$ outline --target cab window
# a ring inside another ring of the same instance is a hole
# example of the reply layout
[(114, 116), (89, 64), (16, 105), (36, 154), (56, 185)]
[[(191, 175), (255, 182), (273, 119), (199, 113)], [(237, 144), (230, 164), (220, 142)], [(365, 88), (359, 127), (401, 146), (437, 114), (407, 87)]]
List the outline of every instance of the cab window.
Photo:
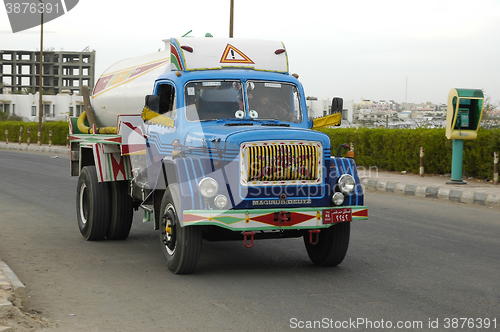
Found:
[(242, 90), (240, 81), (232, 80), (225, 80), (223, 81), (197, 81), (187, 83), (185, 87), (185, 94), (186, 116), (189, 121), (206, 121), (222, 119), (240, 118), (244, 116), (244, 112)]
[(292, 84), (279, 82), (270, 82), (248, 81), (246, 84), (249, 109), (249, 116), (252, 118), (276, 120), (288, 122), (293, 122), (297, 123), (302, 122), (302, 115), (300, 107), (300, 98), (298, 90), (296, 86)]
[(175, 104), (176, 106), (175, 97), (175, 87), (170, 84), (163, 84), (158, 87), (159, 103), (159, 113), (171, 118), (175, 118), (176, 113)]

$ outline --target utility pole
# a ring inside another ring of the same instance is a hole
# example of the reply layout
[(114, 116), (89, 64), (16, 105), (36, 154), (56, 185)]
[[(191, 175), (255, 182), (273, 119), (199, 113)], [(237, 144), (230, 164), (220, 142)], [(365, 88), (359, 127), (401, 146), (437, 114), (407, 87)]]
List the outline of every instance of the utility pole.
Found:
[(233, 31), (234, 13), (234, 0), (230, 0), (230, 21), (229, 34), (229, 38), (233, 38)]
[[(40, 147), (41, 143), (42, 123), (43, 107), (43, 98), (42, 100), (43, 94), (43, 59), (43, 10), (41, 13), (41, 26), (40, 49), (40, 67), (39, 72), (40, 70), (39, 77), (39, 109), (38, 132), (38, 144)], [(42, 4), (43, 6), (43, 4), (42, 0), (39, 0)]]

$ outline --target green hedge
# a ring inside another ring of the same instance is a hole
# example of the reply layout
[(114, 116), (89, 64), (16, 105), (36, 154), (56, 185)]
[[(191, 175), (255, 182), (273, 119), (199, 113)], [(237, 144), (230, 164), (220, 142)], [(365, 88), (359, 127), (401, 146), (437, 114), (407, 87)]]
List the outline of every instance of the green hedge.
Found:
[[(373, 167), (390, 171), (405, 171), (418, 173), (420, 164), (420, 147), (423, 146), (425, 151), (425, 173), (436, 174), (442, 174), (451, 173), (452, 141), (445, 138), (445, 129), (370, 129), (366, 128), (350, 129), (335, 128), (318, 130), (329, 135), (332, 143), (332, 155), (336, 154), (338, 146), (343, 143), (354, 143), (355, 151), (355, 159), (358, 166)], [(481, 178), (493, 178), (493, 152), (500, 151), (500, 129), (487, 130), (480, 129), (477, 140), (468, 140), (464, 141), (463, 175)], [(9, 134), (9, 142), (17, 143), (19, 139), (19, 127), (23, 126), (22, 142), (27, 143), (27, 128), (31, 128), (31, 143), (37, 143), (38, 123), (34, 122), (29, 123), (13, 121), (0, 122), (0, 140), (5, 142), (5, 128)], [(49, 130), (53, 131), (52, 144), (57, 145), (67, 145), (68, 122), (43, 122), (42, 143), (48, 145), (49, 135)]]
[[(31, 144), (37, 144), (38, 140), (38, 122), (7, 121), (0, 121), (0, 141), (5, 141), (5, 130), (8, 129), (8, 137), (9, 143), (18, 143), (19, 139), (20, 127), (23, 126), (22, 143), (26, 143), (28, 135), (27, 134), (28, 128), (31, 128), (30, 138)], [(52, 130), (52, 145), (67, 145), (67, 136), (69, 132), (69, 123), (64, 121), (59, 121), (57, 122), (43, 122), (42, 127), (42, 144), (49, 144), (49, 131)]]
[[(436, 174), (442, 174), (451, 173), (452, 147), (452, 141), (445, 138), (445, 129), (377, 129), (360, 128), (356, 129), (324, 129), (318, 130), (329, 135), (332, 143), (332, 155), (336, 154), (338, 146), (343, 143), (354, 143), (355, 160), (358, 166), (371, 167), (391, 171), (405, 171), (418, 173), (420, 164), (420, 146), (424, 147), (425, 158), (424, 156), (425, 173)], [(480, 129), (477, 140), (464, 140), (463, 165), (463, 175), (479, 178), (492, 178), (493, 170), (493, 152), (500, 151), (500, 129), (490, 130)]]

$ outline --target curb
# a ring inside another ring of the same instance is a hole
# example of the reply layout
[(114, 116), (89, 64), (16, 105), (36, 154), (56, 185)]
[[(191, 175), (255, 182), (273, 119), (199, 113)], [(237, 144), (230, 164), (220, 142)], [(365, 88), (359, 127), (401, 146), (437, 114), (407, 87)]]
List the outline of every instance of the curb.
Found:
[(442, 187), (429, 186), (409, 185), (403, 183), (364, 178), (361, 182), (366, 188), (378, 191), (382, 191), (409, 196), (415, 196), (419, 197), (440, 199), (469, 204), (474, 204), (493, 207), (500, 207), (500, 194), (489, 194), (467, 190), (459, 190)]
[(0, 142), (0, 150), (22, 151), (37, 152), (44, 153), (63, 154), (70, 155), (70, 149), (65, 146), (50, 146), (52, 147), (44, 146), (38, 146), (36, 143), (31, 145), (24, 144), (12, 143), (7, 144), (4, 142)]
[(25, 285), (19, 280), (15, 273), (11, 270), (7, 264), (0, 260), (0, 286), (12, 286), (15, 298), (12, 304), (18, 307), (23, 311), (27, 311), (29, 307), (29, 302), (28, 297), (26, 293)]

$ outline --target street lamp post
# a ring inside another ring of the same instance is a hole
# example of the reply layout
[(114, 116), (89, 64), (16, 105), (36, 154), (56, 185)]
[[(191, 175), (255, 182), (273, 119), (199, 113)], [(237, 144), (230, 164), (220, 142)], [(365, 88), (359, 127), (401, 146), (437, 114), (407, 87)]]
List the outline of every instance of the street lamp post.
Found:
[[(45, 10), (42, 10), (41, 15), (41, 25), (40, 48), (40, 67), (39, 72), (40, 70), (39, 77), (39, 108), (38, 131), (38, 144), (40, 147), (41, 143), (42, 126), (43, 106), (43, 98), (42, 100), (43, 94), (43, 59), (43, 11)], [(42, 0), (39, 0), (42, 4), (43, 6), (43, 4)], [(44, 9), (44, 5), (42, 8)]]

